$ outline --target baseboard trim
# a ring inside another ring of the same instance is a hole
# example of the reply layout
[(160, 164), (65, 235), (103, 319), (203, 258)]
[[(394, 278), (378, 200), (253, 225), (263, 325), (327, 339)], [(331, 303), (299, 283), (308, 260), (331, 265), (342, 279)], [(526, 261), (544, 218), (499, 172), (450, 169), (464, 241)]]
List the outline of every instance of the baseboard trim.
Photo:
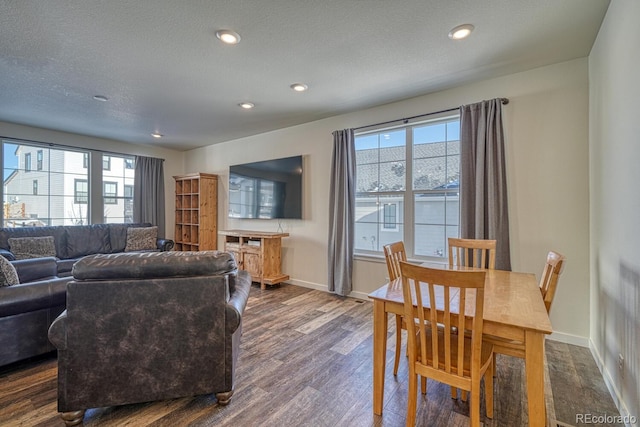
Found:
[(560, 332), (554, 332), (546, 338), (548, 339), (560, 342), (567, 344), (576, 345), (581, 347), (590, 348), (590, 341), (588, 337), (584, 337)]
[[(332, 293), (328, 290), (328, 286), (326, 285), (305, 281), (295, 279), (287, 280), (287, 283), (298, 286), (308, 288), (325, 292)], [(368, 293), (357, 291), (353, 291), (346, 296), (354, 298), (365, 300), (369, 300)]]
[[(621, 416), (625, 421), (625, 425), (628, 427), (639, 427), (637, 415), (631, 414), (630, 413), (618, 389), (615, 385), (613, 378), (610, 374), (609, 370), (607, 369), (601, 356), (593, 341), (589, 338), (589, 348), (595, 361), (597, 366), (600, 371), (609, 392)], [(635, 423), (626, 422), (626, 420), (635, 420)]]

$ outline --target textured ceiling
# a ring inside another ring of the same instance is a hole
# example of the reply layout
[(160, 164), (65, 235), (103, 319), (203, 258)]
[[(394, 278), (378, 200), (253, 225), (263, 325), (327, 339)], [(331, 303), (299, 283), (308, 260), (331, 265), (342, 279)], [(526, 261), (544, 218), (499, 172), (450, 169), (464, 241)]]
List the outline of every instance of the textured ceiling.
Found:
[[(513, 73), (588, 55), (610, 1), (606, 0), (199, 0), (0, 0), (0, 120), (141, 144), (185, 150), (281, 128), (441, 90), (464, 83)], [(468, 22), (477, 27), (470, 38), (455, 42), (446, 37), (451, 27)], [(243, 37), (237, 46), (222, 45), (214, 36), (218, 29), (234, 29)], [(297, 94), (288, 86), (298, 81), (309, 85), (309, 91)], [(249, 111), (237, 107), (244, 100), (257, 105)], [(93, 95), (107, 95), (109, 102), (94, 101)], [(161, 140), (150, 137), (154, 130), (165, 135)]]

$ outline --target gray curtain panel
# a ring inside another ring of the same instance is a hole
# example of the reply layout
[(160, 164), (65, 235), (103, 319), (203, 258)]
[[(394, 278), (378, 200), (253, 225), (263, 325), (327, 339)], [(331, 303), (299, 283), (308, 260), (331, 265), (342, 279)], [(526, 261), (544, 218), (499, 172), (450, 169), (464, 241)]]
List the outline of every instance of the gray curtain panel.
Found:
[(163, 159), (151, 158), (147, 157), (137, 156), (136, 161), (134, 175), (135, 179), (134, 186), (133, 215), (134, 223), (147, 222), (158, 226), (158, 237), (164, 237), (165, 233), (165, 197), (164, 184)]
[(494, 99), (460, 107), (461, 123), (460, 142), (461, 146), (460, 173), (460, 205), (461, 215), (460, 234), (462, 238), (477, 239), (497, 239), (496, 258), (496, 269), (511, 270), (510, 255), (508, 208), (503, 126), (502, 121), (502, 99)]
[(356, 166), (354, 132), (351, 128), (333, 132), (334, 144), (331, 171), (331, 179), (329, 201), (328, 269), (328, 287), (330, 291), (343, 296), (348, 295), (352, 289), (352, 279), (354, 244), (355, 210), (355, 200), (356, 184), (355, 180)]

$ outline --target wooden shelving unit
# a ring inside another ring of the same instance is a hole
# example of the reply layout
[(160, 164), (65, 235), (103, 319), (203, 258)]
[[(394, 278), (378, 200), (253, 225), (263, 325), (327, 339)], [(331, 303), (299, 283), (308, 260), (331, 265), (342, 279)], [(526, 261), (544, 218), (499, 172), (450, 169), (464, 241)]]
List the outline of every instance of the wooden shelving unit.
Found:
[(281, 273), (281, 239), (290, 235), (287, 233), (265, 232), (258, 231), (238, 230), (226, 230), (219, 233), (225, 236), (225, 243), (224, 250), (233, 253), (240, 268), (249, 272), (254, 282), (260, 282), (261, 289), (265, 289), (267, 285), (273, 285), (289, 280), (289, 275)]
[(174, 176), (175, 182), (175, 251), (217, 250), (217, 175), (202, 173), (194, 173), (185, 175)]

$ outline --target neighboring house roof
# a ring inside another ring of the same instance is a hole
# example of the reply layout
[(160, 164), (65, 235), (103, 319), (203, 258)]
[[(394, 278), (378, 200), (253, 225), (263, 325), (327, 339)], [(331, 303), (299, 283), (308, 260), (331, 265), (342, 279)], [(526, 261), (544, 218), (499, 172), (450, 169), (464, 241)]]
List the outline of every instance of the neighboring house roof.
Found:
[[(404, 146), (390, 147), (360, 150), (356, 150), (356, 162), (358, 166), (357, 183), (357, 192), (367, 192), (405, 190), (406, 156)], [(459, 176), (459, 158), (454, 156), (459, 155), (459, 141), (428, 143), (414, 145), (413, 185), (415, 189), (434, 189), (457, 188)], [(448, 162), (446, 159), (447, 153), (450, 157)]]

